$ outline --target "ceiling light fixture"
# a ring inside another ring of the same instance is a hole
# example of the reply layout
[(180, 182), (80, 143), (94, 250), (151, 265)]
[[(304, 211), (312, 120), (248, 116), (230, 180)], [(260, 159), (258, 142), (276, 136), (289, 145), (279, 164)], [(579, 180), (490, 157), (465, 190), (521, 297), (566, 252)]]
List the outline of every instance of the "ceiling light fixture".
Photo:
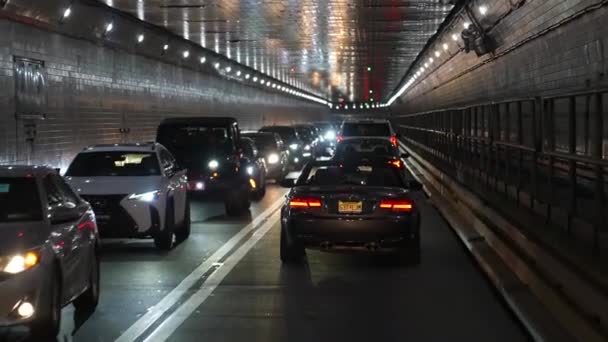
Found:
[(439, 51), (435, 51), (434, 54), (436, 57), (440, 57), (441, 53)]
[(105, 27), (105, 34), (106, 34), (112, 31), (113, 29), (113, 22), (108, 23)]
[(143, 34), (139, 34), (137, 37), (137, 41), (138, 43), (142, 43), (143, 42), (145, 37), (144, 36)]
[(190, 54), (189, 50), (184, 50), (182, 54), (183, 58), (189, 58)]
[(201, 64), (205, 64), (206, 62), (206, 57), (200, 57), (200, 62)]
[(457, 41), (458, 39), (458, 35), (456, 34), (452, 34), (452, 36), (451, 36), (453, 41)]
[(482, 16), (485, 16), (486, 15), (488, 11), (488, 7), (486, 5), (482, 5), (480, 6), (479, 7), (479, 11)]
[(71, 13), (71, 7), (68, 7), (64, 10), (63, 15), (63, 19), (68, 19), (66, 18), (70, 17)]
[(446, 52), (449, 48), (449, 45), (446, 43), (443, 44), (443, 48)]

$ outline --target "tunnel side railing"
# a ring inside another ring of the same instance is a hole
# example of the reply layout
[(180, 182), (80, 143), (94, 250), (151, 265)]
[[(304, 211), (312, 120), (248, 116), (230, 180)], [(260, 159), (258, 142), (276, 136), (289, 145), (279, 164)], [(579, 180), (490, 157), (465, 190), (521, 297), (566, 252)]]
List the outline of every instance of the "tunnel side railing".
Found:
[(488, 194), (497, 194), (512, 201), (518, 206), (524, 205), (543, 217), (546, 223), (560, 228), (566, 236), (588, 245), (594, 256), (599, 255), (601, 242), (608, 232), (606, 198), (608, 157), (608, 89), (565, 94), (549, 97), (521, 98), (500, 102), (392, 117), (393, 122), (403, 137), (404, 141), (429, 161), (471, 189)]

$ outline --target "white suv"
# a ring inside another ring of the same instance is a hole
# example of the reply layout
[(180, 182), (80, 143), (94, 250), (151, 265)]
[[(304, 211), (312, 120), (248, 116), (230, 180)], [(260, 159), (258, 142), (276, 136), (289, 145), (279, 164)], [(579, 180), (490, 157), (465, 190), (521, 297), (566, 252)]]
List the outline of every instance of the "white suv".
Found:
[(364, 119), (360, 120), (347, 120), (342, 123), (336, 140), (339, 142), (346, 139), (353, 138), (384, 138), (391, 141), (391, 142), (397, 148), (397, 135), (393, 129), (389, 121), (384, 119)]
[(187, 193), (187, 178), (185, 170), (180, 169), (172, 155), (161, 145), (157, 143), (148, 144), (128, 144), (98, 145), (86, 148), (75, 157), (65, 174), (66, 180), (84, 199), (90, 203), (96, 215), (99, 232), (102, 237), (128, 238), (141, 238), (152, 237), (157, 247), (161, 249), (172, 249), (175, 236), (179, 242), (187, 239), (190, 233), (190, 208)]

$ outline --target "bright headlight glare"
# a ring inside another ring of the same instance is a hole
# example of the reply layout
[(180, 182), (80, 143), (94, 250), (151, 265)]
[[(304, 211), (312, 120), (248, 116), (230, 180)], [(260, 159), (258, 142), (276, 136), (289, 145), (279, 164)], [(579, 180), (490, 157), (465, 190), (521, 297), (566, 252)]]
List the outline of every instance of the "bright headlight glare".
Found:
[(158, 195), (158, 189), (154, 191), (147, 192), (145, 193), (137, 194), (133, 194), (129, 196), (129, 200), (138, 200), (147, 202), (151, 202), (157, 199)]
[(39, 256), (37, 252), (32, 251), (21, 254), (18, 254), (4, 259), (0, 266), (3, 272), (12, 274), (16, 274), (24, 271), (38, 264), (39, 262)]
[(325, 139), (330, 140), (334, 140), (336, 137), (335, 131), (331, 130), (330, 130), (325, 133)]
[(298, 148), (298, 144), (294, 143), (295, 144), (291, 144), (289, 145), (290, 149), (295, 150), (299, 149)]
[(279, 162), (279, 156), (277, 154), (273, 153), (274, 154), (270, 154), (267, 158), (268, 163), (271, 164), (275, 164)]
[(311, 148), (311, 146), (309, 145), (305, 145), (304, 148), (304, 150), (309, 151)]
[(208, 167), (211, 169), (217, 169), (219, 166), (219, 162), (216, 160), (211, 160), (210, 162), (209, 160)]
[(254, 170), (252, 166), (248, 166), (246, 169), (246, 171), (248, 175), (252, 175)]

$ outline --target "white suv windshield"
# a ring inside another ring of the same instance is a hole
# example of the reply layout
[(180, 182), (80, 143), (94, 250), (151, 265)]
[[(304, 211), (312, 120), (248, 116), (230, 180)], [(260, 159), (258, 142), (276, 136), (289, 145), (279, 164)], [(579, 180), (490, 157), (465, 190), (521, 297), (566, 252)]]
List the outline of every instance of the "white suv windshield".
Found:
[(72, 163), (66, 172), (66, 176), (79, 177), (110, 176), (151, 176), (160, 175), (160, 168), (158, 160), (154, 153), (140, 152), (129, 152), (111, 151), (109, 152), (89, 152), (79, 154)]

